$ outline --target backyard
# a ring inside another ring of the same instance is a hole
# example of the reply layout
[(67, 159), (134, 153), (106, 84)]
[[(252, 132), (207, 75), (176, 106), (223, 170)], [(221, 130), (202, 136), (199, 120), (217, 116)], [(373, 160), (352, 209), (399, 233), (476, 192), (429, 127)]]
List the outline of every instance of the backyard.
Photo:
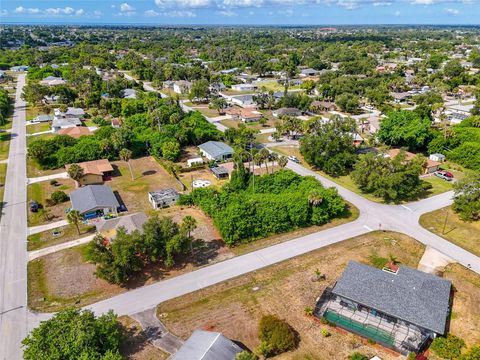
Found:
[(460, 219), (456, 213), (454, 213), (451, 207), (447, 207), (422, 215), (420, 218), (420, 223), (423, 227), (432, 232), (479, 256), (480, 256), (480, 221), (472, 222), (465, 222)]
[[(387, 232), (375, 232), (342, 242), (196, 292), (163, 303), (158, 306), (157, 314), (171, 332), (184, 339), (188, 338), (193, 330), (199, 328), (222, 332), (226, 336), (242, 343), (252, 350), (256, 350), (259, 344), (257, 323), (263, 314), (273, 314), (286, 320), (300, 335), (300, 345), (295, 351), (276, 357), (280, 359), (345, 359), (355, 350), (371, 357), (377, 355), (383, 359), (392, 360), (397, 357), (377, 346), (369, 345), (359, 337), (326, 326), (305, 315), (305, 307), (314, 307), (317, 298), (327, 286), (333, 285), (349, 260), (354, 260), (371, 265), (382, 258), (386, 261), (390, 255), (395, 256), (404, 265), (416, 267), (425, 247), (404, 235)], [(480, 277), (461, 267), (454, 265), (447, 269), (445, 277), (452, 280), (459, 291), (455, 295), (451, 328), (453, 333), (464, 338), (468, 345), (472, 345), (480, 340), (480, 329), (474, 326), (480, 318), (480, 308), (475, 300), (480, 294)], [(325, 276), (326, 280), (316, 281), (318, 272)], [(331, 333), (327, 338), (321, 334), (324, 329)], [(317, 351), (322, 348), (321, 356)]]

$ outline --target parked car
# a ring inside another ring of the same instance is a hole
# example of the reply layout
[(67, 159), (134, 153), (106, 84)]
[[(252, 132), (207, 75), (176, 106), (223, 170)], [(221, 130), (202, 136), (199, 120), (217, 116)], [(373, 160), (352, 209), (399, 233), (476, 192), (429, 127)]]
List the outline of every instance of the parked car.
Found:
[(289, 160), (291, 161), (299, 164), (300, 162), (297, 157), (293, 156), (288, 156), (288, 160)]
[(29, 204), (30, 211), (33, 212), (37, 212), (39, 208), (39, 204), (35, 201), (33, 200), (31, 200)]
[(438, 171), (434, 173), (434, 175), (444, 180), (448, 181), (452, 181), (454, 177), (452, 173), (447, 171)]

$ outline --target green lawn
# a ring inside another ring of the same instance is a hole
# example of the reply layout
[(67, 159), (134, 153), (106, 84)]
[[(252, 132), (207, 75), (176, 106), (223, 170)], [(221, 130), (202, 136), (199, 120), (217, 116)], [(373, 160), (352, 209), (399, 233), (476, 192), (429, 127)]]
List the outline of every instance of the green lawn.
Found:
[[(63, 168), (56, 169), (50, 170), (51, 169), (43, 170), (40, 167), (34, 160), (27, 156), (27, 177), (31, 178), (49, 175), (60, 173), (64, 172), (66, 170)], [(38, 135), (40, 136), (36, 136), (27, 138), (27, 143), (33, 139), (35, 138), (43, 137), (43, 135)]]
[(48, 123), (38, 123), (31, 125), (26, 126), (27, 134), (32, 134), (40, 132), (47, 131), (51, 129), (51, 127), (50, 123), (46, 122)]
[(463, 222), (453, 211), (450, 206), (442, 209), (425, 214), (420, 217), (420, 224), (426, 229), (479, 256), (480, 256), (480, 221), (472, 222)]
[(3, 200), (5, 181), (7, 168), (7, 164), (0, 164), (0, 218), (2, 213), (1, 211), (3, 204)]
[(11, 135), (10, 133), (0, 133), (0, 160), (8, 159), (10, 141)]
[(31, 235), (27, 237), (28, 242), (27, 246), (27, 250), (30, 251), (36, 250), (67, 242), (83, 237), (90, 235), (95, 233), (95, 226), (91, 226), (83, 224), (80, 224), (80, 235), (79, 235), (75, 226), (71, 225), (65, 226), (55, 229), (55, 231), (59, 231), (61, 233), (58, 235), (54, 235), (52, 230), (47, 231)]
[(33, 106), (32, 104), (28, 104), (26, 110), (26, 120), (31, 120), (37, 116), (40, 115), (47, 113), (39, 106)]
[(433, 186), (431, 190), (429, 190), (427, 196), (432, 196), (437, 195), (441, 193), (453, 190), (453, 183), (448, 181), (446, 181), (435, 176), (429, 176), (431, 177), (423, 178), (423, 180), (429, 183)]

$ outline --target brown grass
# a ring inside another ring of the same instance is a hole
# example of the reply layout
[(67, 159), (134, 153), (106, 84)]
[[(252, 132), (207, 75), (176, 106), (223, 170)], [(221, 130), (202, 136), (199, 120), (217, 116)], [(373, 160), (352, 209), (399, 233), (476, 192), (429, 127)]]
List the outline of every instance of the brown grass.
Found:
[[(424, 249), (422, 245), (402, 234), (392, 233), (376, 232), (333, 245), (284, 262), (160, 304), (158, 308), (158, 314), (171, 332), (185, 339), (197, 328), (204, 328), (224, 333), (227, 337), (243, 342), (250, 350), (255, 350), (259, 344), (257, 336), (257, 324), (262, 314), (273, 314), (285, 319), (300, 335), (301, 340), (298, 349), (293, 352), (277, 357), (281, 359), (346, 359), (348, 355), (357, 350), (371, 356), (377, 354), (383, 359), (392, 359), (397, 358), (380, 349), (362, 345), (361, 339), (353, 335), (346, 335), (330, 329), (332, 336), (323, 338), (320, 331), (326, 327), (303, 315), (305, 307), (314, 307), (317, 298), (326, 287), (333, 284), (345, 267), (350, 259), (370, 264), (369, 256), (373, 254), (384, 257), (393, 254), (405, 265), (416, 267)], [(312, 281), (317, 268), (326, 276), (326, 281), (317, 282)]]
[(423, 227), (432, 232), (479, 256), (480, 256), (480, 245), (479, 241), (480, 237), (480, 222), (463, 222), (458, 216), (449, 206), (423, 215), (420, 218), (420, 223)]

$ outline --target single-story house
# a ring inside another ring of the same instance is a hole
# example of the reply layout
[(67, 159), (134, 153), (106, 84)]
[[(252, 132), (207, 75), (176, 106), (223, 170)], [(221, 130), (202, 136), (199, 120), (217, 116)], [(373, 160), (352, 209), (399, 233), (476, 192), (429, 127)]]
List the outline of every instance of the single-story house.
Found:
[(38, 115), (31, 121), (34, 122), (47, 122), (52, 121), (54, 117), (51, 115)]
[(229, 170), (226, 167), (222, 166), (218, 166), (210, 168), (210, 170), (217, 179), (222, 179), (229, 178), (230, 174)]
[(230, 158), (233, 156), (234, 150), (228, 145), (222, 142), (216, 141), (209, 141), (198, 146), (201, 154), (203, 156), (210, 160), (222, 161)]
[(336, 110), (336, 106), (334, 102), (326, 101), (313, 101), (310, 106), (310, 107), (312, 110), (321, 111), (334, 111)]
[(21, 66), (14, 66), (9, 69), (14, 72), (19, 72), (28, 71), (29, 67), (30, 66), (23, 65), (19, 65)]
[(148, 193), (148, 198), (154, 209), (162, 208), (167, 207), (177, 202), (179, 198), (179, 193), (175, 189), (171, 188), (162, 189)]
[(300, 76), (303, 77), (307, 77), (314, 76), (318, 75), (318, 71), (317, 70), (310, 68), (306, 68), (308, 69), (302, 69), (300, 72)]
[(192, 158), (187, 160), (187, 166), (190, 167), (196, 166), (198, 165), (202, 165), (204, 162), (202, 158), (200, 157), (195, 157), (197, 158)]
[(221, 333), (201, 330), (195, 330), (189, 338), (176, 353), (172, 355), (171, 360), (234, 360), (237, 354), (244, 350), (234, 342), (222, 335)]
[(395, 103), (405, 103), (411, 98), (411, 94), (408, 92), (390, 92), (390, 96), (392, 96), (394, 100)]
[(352, 137), (354, 145), (358, 146), (359, 145), (363, 143), (364, 141), (364, 140), (360, 134), (356, 133), (352, 133)]
[[(424, 164), (423, 169), (423, 173), (426, 174), (435, 173), (433, 172), (438, 171), (441, 164), (440, 162), (434, 161), (428, 158)], [(390, 149), (383, 155), (386, 157), (392, 158), (392, 159), (399, 155), (401, 151), (400, 149)], [(406, 160), (411, 160), (417, 156), (416, 154), (406, 151), (405, 150)]]
[(245, 84), (241, 83), (243, 84), (235, 84), (231, 86), (231, 89), (237, 91), (253, 91), (257, 89), (257, 85), (253, 84)]
[(280, 108), (273, 111), (272, 114), (274, 117), (289, 116), (300, 116), (302, 115), (302, 111), (298, 109), (294, 108)]
[(179, 80), (181, 81), (176, 81), (173, 85), (173, 91), (176, 93), (181, 94), (185, 94), (189, 92), (192, 86), (192, 82), (191, 82), (184, 80)]
[(120, 205), (111, 188), (105, 185), (87, 185), (76, 190), (70, 193), (70, 198), (72, 209), (77, 211), (87, 219), (97, 217), (108, 214), (117, 214), (117, 210)]
[(40, 84), (45, 86), (49, 86), (64, 85), (67, 83), (63, 78), (59, 77), (52, 76), (48, 76), (40, 81)]
[(121, 123), (119, 119), (115, 118), (111, 120), (111, 126), (114, 128), (119, 128), (121, 127)]
[(254, 107), (255, 105), (254, 96), (250, 94), (246, 94), (244, 95), (237, 95), (226, 97), (227, 100), (231, 103), (237, 105), (241, 107)]
[(92, 133), (89, 129), (88, 127), (78, 126), (74, 126), (76, 127), (71, 127), (63, 128), (57, 131), (58, 134), (63, 135), (67, 135), (77, 139), (81, 137), (81, 136), (85, 136), (92, 135)]
[(148, 218), (146, 214), (142, 212), (137, 213), (121, 216), (107, 220), (103, 219), (95, 223), (97, 233), (101, 234), (101, 235), (110, 240), (116, 236), (117, 230), (122, 226), (128, 234), (138, 230), (143, 234), (143, 224), (147, 222)]
[(61, 129), (82, 126), (82, 121), (78, 118), (68, 117), (70, 118), (54, 118), (52, 121), (51, 127), (54, 132), (58, 132)]
[(380, 117), (376, 116), (370, 116), (361, 124), (361, 128), (362, 132), (367, 132), (371, 134), (373, 134), (377, 132), (380, 128)]
[[(103, 183), (105, 177), (110, 176), (114, 170), (110, 163), (107, 159), (100, 159), (102, 160), (97, 160), (79, 163), (78, 164), (83, 170), (83, 175), (78, 182), (80, 186), (86, 185), (99, 184)], [(71, 164), (65, 166), (66, 170), (70, 168)]]
[(58, 102), (60, 100), (60, 96), (58, 95), (45, 95), (42, 100), (43, 103), (46, 104), (50, 104)]
[(59, 108), (55, 108), (54, 110), (54, 114), (56, 119), (75, 118), (81, 118), (85, 115), (85, 111), (82, 108), (68, 107), (66, 111), (62, 112)]
[(444, 335), (450, 311), (450, 298), (452, 287), (451, 281), (409, 267), (389, 264), (382, 270), (353, 261), (350, 261), (343, 273), (332, 288), (324, 292), (317, 303), (315, 310), (315, 316), (324, 318), (334, 323), (341, 328), (372, 340), (388, 348), (406, 355), (411, 352), (419, 353), (429, 344), (430, 340), (439, 335)]
[(137, 97), (137, 91), (134, 89), (128, 88), (123, 90), (123, 98), (130, 99), (136, 99)]
[(446, 157), (445, 155), (438, 153), (433, 153), (435, 154), (430, 154), (429, 159), (433, 161), (440, 162), (440, 163), (445, 161)]
[(258, 121), (262, 118), (263, 114), (259, 112), (251, 109), (235, 108), (230, 108), (225, 111), (227, 113), (226, 114), (230, 115), (233, 120), (240, 120), (246, 123)]

